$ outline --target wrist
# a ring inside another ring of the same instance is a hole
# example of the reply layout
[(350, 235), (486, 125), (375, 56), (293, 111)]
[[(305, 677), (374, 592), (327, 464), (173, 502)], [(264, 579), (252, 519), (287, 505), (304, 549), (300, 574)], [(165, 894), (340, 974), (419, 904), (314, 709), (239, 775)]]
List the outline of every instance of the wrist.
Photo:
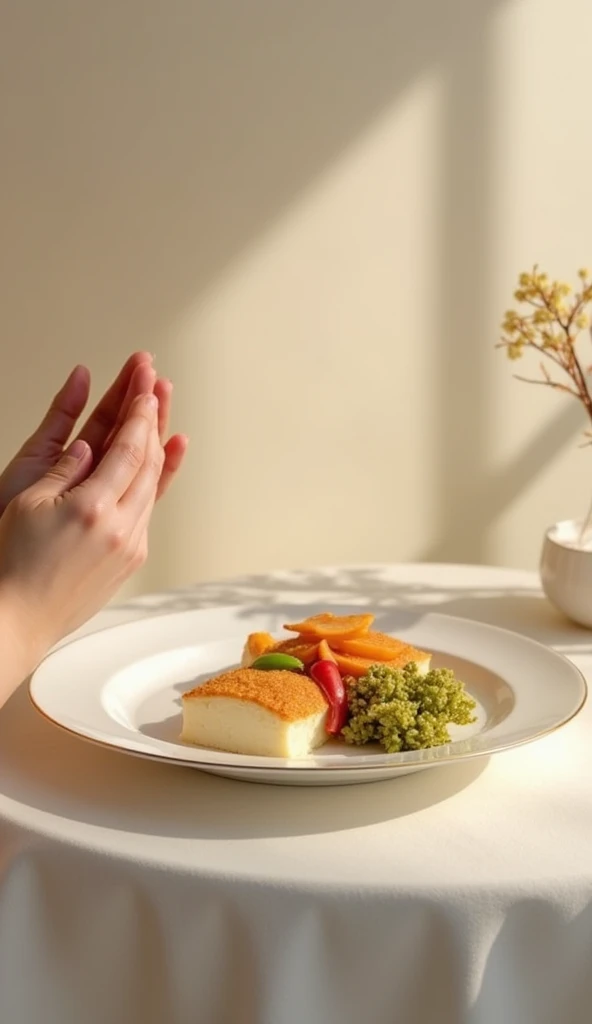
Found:
[(8, 581), (0, 580), (0, 641), (2, 652), (2, 666), (0, 670), (0, 707), (11, 694), (34, 670), (52, 645), (44, 636), (40, 624), (35, 622), (35, 616), (27, 602), (14, 586)]

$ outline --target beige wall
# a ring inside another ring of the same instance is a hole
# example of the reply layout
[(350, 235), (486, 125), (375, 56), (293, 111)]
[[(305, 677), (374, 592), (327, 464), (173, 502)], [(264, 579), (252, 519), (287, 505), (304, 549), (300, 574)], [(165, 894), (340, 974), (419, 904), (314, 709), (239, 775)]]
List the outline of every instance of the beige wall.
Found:
[(88, 362), (100, 389), (130, 349), (147, 346), (176, 384), (176, 425), (193, 436), (188, 464), (170, 502), (159, 511), (150, 563), (137, 586), (146, 588), (247, 571), (320, 563), (436, 558), (535, 566), (545, 524), (583, 511), (592, 489), (592, 452), (577, 448), (580, 411), (548, 391), (519, 385), (493, 344), (518, 271), (537, 259), (561, 277), (592, 261), (592, 140), (589, 129), (591, 6), (588, 0), (418, 0), (410, 4), (388, 0), (129, 0), (22, 0), (2, 12), (0, 36), (2, 161), (0, 275), (3, 428), (0, 455), (6, 459), (74, 361)]

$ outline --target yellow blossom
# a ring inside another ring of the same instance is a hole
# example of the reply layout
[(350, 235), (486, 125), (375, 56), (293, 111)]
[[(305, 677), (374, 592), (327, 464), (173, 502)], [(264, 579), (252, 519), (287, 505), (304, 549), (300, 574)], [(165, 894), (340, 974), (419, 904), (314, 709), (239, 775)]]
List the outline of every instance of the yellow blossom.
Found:
[(549, 334), (544, 343), (544, 347), (550, 349), (557, 350), (560, 348), (564, 338), (560, 335)]
[[(503, 320), (500, 346), (506, 348), (507, 357), (512, 361), (523, 357), (525, 348), (536, 350), (543, 358), (541, 383), (561, 388), (577, 397), (584, 407), (588, 416), (592, 419), (592, 385), (588, 385), (588, 374), (592, 375), (592, 366), (586, 368), (586, 379), (582, 378), (580, 370), (581, 353), (575, 349), (579, 344), (580, 332), (590, 327), (592, 322), (592, 271), (580, 268), (578, 275), (582, 284), (572, 297), (567, 299), (573, 291), (567, 283), (549, 279), (547, 274), (540, 272), (536, 263), (531, 272), (524, 272), (519, 275), (515, 296), (520, 311), (508, 310)], [(552, 360), (564, 375), (571, 379), (571, 385), (553, 379), (546, 367), (546, 360)]]

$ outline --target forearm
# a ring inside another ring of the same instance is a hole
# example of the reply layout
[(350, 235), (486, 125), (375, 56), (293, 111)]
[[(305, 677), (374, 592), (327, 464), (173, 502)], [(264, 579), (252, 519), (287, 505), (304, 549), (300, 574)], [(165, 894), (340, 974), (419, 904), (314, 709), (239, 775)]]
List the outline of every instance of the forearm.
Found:
[(30, 675), (46, 652), (46, 647), (37, 634), (29, 613), (11, 586), (0, 582), (0, 649), (2, 653), (0, 664), (0, 709), (22, 682)]

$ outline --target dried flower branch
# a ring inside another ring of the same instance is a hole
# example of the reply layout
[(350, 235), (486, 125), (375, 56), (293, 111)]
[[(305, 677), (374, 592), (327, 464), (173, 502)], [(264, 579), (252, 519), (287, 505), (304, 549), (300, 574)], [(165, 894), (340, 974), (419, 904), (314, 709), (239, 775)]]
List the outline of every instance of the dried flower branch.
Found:
[[(590, 317), (586, 309), (592, 302), (592, 279), (589, 271), (584, 269), (578, 272), (580, 283), (570, 302), (571, 287), (561, 282), (552, 281), (535, 266), (532, 273), (522, 273), (519, 278), (519, 286), (514, 294), (515, 299), (526, 308), (523, 314), (511, 309), (506, 313), (502, 325), (503, 334), (498, 346), (505, 348), (510, 359), (516, 360), (522, 357), (526, 349), (534, 349), (545, 358), (540, 365), (541, 379), (516, 375), (519, 380), (527, 383), (542, 384), (570, 395), (582, 403), (589, 419), (592, 423), (592, 398), (587, 379), (592, 367), (583, 367), (581, 358), (577, 350), (577, 342), (582, 331), (590, 327)], [(592, 431), (587, 431), (588, 443), (592, 443)], [(548, 364), (553, 364), (555, 377), (549, 371)]]
[[(515, 299), (526, 308), (523, 314), (511, 309), (506, 313), (502, 325), (503, 336), (497, 346), (505, 348), (509, 358), (514, 361), (522, 357), (526, 349), (535, 349), (543, 358), (540, 364), (541, 378), (532, 378), (515, 375), (517, 379), (528, 383), (541, 384), (563, 392), (581, 402), (592, 423), (592, 397), (587, 380), (592, 371), (592, 366), (583, 366), (577, 345), (581, 332), (590, 328), (591, 320), (587, 308), (592, 302), (592, 278), (589, 270), (578, 270), (580, 284), (570, 300), (572, 289), (565, 282), (549, 281), (548, 274), (540, 273), (536, 264), (531, 273), (522, 273), (519, 278), (519, 286), (514, 294)], [(592, 527), (592, 503), (580, 531), (580, 544)], [(592, 428), (585, 432), (586, 444), (592, 445)], [(554, 369), (554, 377), (549, 370), (549, 363)]]

